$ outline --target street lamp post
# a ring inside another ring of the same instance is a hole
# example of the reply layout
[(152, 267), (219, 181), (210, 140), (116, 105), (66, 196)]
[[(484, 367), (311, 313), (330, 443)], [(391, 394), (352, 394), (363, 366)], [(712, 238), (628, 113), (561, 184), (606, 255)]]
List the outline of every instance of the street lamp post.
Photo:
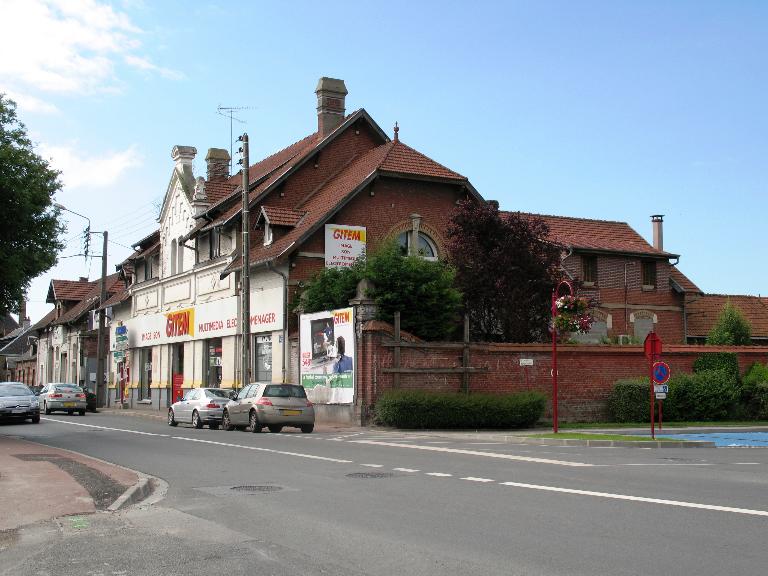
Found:
[(561, 289), (564, 285), (568, 291), (568, 295), (573, 296), (574, 292), (572, 284), (566, 280), (561, 280), (552, 292), (551, 306), (552, 320), (552, 402), (553, 424), (553, 432), (558, 434), (558, 384), (557, 353), (557, 334), (556, 319), (559, 313), (557, 305), (557, 301)]
[(101, 407), (106, 404), (106, 394), (104, 376), (104, 350), (105, 312), (103, 305), (106, 300), (107, 253), (108, 239), (108, 231), (91, 231), (91, 220), (84, 215), (67, 208), (59, 203), (53, 203), (56, 208), (72, 213), (85, 219), (88, 223), (87, 234), (101, 234), (103, 237), (103, 245), (101, 257), (102, 261), (102, 266), (100, 282), (100, 291), (98, 315), (97, 344), (96, 390), (97, 406)]

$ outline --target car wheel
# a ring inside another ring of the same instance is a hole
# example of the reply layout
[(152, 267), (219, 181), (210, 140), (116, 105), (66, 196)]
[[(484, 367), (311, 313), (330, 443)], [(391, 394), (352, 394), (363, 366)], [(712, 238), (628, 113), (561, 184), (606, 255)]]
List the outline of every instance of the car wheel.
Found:
[(192, 415), (192, 424), (195, 428), (199, 429), (203, 428), (203, 423), (199, 416), (198, 412), (195, 410)]
[(80, 416), (84, 416), (86, 412), (86, 410), (82, 409), (84, 410), (79, 410), (78, 412)]
[(313, 432), (314, 427), (313, 423), (309, 425), (302, 425), (300, 428), (302, 433), (309, 433)]
[(169, 409), (168, 414), (168, 425), (170, 426), (174, 426), (174, 427), (178, 425), (178, 423), (175, 419), (175, 415), (173, 409)]
[(282, 431), (283, 427), (282, 425), (269, 425), (268, 428), (271, 433), (279, 433)]
[(232, 426), (229, 414), (227, 411), (224, 411), (222, 421), (222, 428), (227, 431), (230, 431), (234, 429), (234, 426)]
[(209, 429), (214, 430), (218, 430), (219, 428), (219, 424), (217, 423), (210, 423), (209, 425)]
[(32, 416), (31, 421), (33, 423), (39, 423), (40, 421), (40, 416), (39, 414)]
[(49, 415), (51, 414), (51, 410), (48, 408), (47, 403), (44, 403), (44, 411), (45, 415)]
[(249, 428), (252, 433), (260, 433), (262, 428), (261, 424), (259, 423), (257, 414), (255, 410), (251, 410), (249, 417)]

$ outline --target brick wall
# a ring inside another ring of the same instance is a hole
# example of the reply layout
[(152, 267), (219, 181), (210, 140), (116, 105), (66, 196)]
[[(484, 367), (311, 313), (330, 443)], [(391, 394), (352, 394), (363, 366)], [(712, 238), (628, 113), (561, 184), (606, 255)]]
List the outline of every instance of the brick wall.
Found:
[[(558, 412), (560, 421), (595, 421), (606, 418), (606, 402), (615, 380), (648, 375), (649, 367), (641, 346), (558, 345)], [(470, 344), (470, 367), (486, 367), (488, 372), (470, 375), (471, 392), (504, 393), (537, 390), (551, 397), (552, 387), (552, 345), (486, 344)], [(381, 370), (393, 366), (393, 348), (381, 344), (392, 341), (392, 328), (376, 321), (365, 327), (358, 345), (358, 403), (364, 414), (382, 392), (393, 388), (393, 375)], [(694, 360), (703, 352), (737, 352), (742, 373), (754, 362), (768, 363), (768, 347), (719, 347), (691, 345), (665, 345), (662, 359), (670, 365), (672, 373), (691, 373)], [(461, 347), (447, 348), (401, 348), (401, 366), (410, 368), (461, 367)], [(462, 374), (400, 374), (400, 388), (457, 392), (461, 390)], [(520, 367), (521, 358), (533, 359), (533, 367)], [(551, 418), (551, 402), (546, 409), (545, 418)]]

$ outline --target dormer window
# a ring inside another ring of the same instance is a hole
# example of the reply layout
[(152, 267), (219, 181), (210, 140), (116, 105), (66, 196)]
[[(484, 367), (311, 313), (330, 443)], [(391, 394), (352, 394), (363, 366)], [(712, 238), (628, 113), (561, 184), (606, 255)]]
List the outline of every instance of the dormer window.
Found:
[(273, 233), (272, 228), (268, 222), (265, 222), (264, 227), (264, 240), (263, 244), (266, 246), (271, 244), (273, 241)]

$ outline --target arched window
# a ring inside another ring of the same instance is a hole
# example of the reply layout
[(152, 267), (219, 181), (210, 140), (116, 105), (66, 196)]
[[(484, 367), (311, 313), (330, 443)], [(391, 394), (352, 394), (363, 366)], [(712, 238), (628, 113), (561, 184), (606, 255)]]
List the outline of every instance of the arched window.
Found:
[(177, 243), (175, 239), (171, 241), (170, 252), (170, 274), (172, 275), (176, 274), (177, 264)]
[[(428, 260), (437, 260), (438, 255), (435, 243), (432, 240), (428, 235), (420, 231), (418, 234), (419, 239), (417, 251), (418, 255)], [(398, 240), (402, 253), (405, 255), (409, 254), (412, 232), (407, 231), (402, 233), (398, 236)]]

